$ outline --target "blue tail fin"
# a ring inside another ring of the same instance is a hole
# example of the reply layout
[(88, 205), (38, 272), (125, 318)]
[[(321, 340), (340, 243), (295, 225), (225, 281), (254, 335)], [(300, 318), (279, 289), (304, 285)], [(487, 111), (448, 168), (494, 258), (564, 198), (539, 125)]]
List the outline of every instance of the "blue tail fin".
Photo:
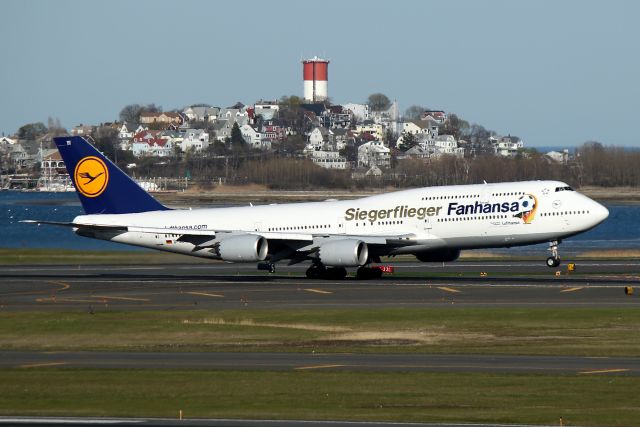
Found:
[(78, 196), (87, 214), (119, 214), (163, 210), (168, 209), (157, 201), (114, 164), (83, 138), (78, 136), (54, 137), (55, 143), (66, 166), (68, 172), (76, 188)]

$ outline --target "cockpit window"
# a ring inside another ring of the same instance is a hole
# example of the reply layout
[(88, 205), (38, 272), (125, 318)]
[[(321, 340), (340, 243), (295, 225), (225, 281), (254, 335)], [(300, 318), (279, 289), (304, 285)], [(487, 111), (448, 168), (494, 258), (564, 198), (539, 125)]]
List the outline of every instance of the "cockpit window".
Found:
[(557, 187), (555, 188), (555, 192), (566, 191), (575, 191), (572, 187), (568, 186), (563, 186), (565, 187)]

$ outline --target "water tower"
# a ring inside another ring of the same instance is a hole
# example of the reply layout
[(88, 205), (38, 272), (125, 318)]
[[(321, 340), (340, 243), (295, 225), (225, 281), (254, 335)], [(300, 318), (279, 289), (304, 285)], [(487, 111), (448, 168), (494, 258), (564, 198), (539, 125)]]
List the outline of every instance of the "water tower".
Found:
[(312, 102), (318, 102), (326, 100), (328, 97), (328, 68), (329, 60), (318, 58), (316, 55), (314, 58), (303, 60), (304, 97), (305, 101)]

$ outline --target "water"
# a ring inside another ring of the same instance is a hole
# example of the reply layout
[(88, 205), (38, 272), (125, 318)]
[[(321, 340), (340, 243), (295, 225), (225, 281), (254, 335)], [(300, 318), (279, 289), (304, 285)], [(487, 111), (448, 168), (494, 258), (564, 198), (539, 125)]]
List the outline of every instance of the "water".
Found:
[[(0, 193), (0, 247), (9, 248), (30, 248), (92, 250), (106, 250), (110, 251), (127, 250), (143, 250), (134, 247), (80, 237), (76, 235), (67, 227), (50, 226), (19, 223), (20, 220), (29, 219), (69, 222), (76, 216), (84, 213), (75, 193), (26, 193), (6, 191)], [(640, 249), (640, 228), (637, 221), (640, 216), (640, 205), (611, 204), (606, 206), (610, 212), (609, 218), (602, 224), (592, 230), (564, 241), (560, 247), (561, 254), (573, 254), (592, 250), (613, 249)], [(491, 252), (525, 254), (544, 254), (548, 245), (543, 244), (533, 246), (491, 250)]]

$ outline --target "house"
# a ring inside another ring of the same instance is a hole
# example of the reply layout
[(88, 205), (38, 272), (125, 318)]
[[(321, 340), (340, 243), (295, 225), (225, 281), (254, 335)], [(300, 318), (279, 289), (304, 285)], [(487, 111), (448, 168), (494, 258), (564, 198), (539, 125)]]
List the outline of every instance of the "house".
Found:
[(464, 157), (464, 148), (458, 147), (457, 141), (455, 139), (452, 135), (439, 135), (434, 139), (433, 144), (435, 150), (434, 154), (437, 156), (444, 154), (454, 155), (460, 157)]
[(172, 142), (176, 145), (178, 137), (181, 141), (179, 142), (182, 151), (185, 152), (189, 150), (200, 151), (206, 149), (209, 145), (210, 142), (208, 133), (201, 129), (187, 129), (186, 132), (182, 133), (178, 136), (172, 137)]
[(507, 156), (513, 157), (518, 154), (519, 150), (523, 149), (524, 143), (520, 138), (513, 136), (492, 136), (488, 138), (493, 147), (496, 155)]
[(384, 137), (384, 129), (383, 125), (379, 123), (375, 123), (371, 121), (365, 121), (364, 123), (356, 126), (356, 134), (361, 137), (366, 134), (372, 136), (376, 140), (382, 140)]
[(363, 121), (371, 119), (370, 110), (368, 104), (347, 103), (342, 105), (342, 109), (351, 111), (354, 117), (354, 120), (362, 122)]
[(81, 125), (76, 126), (71, 129), (71, 134), (75, 136), (91, 136), (96, 130), (96, 126), (79, 124)]
[(347, 169), (349, 164), (346, 158), (340, 155), (338, 151), (318, 150), (314, 150), (309, 153), (309, 157), (313, 162), (315, 164), (321, 167), (328, 169)]
[(140, 123), (143, 124), (147, 124), (147, 125), (156, 123), (169, 125), (173, 124), (179, 126), (182, 121), (181, 115), (179, 113), (171, 112), (144, 112), (140, 114)]
[(184, 109), (183, 113), (188, 119), (190, 121), (206, 122), (211, 123), (215, 122), (217, 119), (221, 109), (219, 107), (199, 106), (192, 106)]
[(429, 158), (434, 153), (434, 149), (429, 147), (427, 144), (421, 143), (422, 144), (417, 144), (409, 149), (405, 152), (405, 156), (412, 158), (422, 159)]
[(568, 162), (569, 158), (569, 150), (565, 148), (562, 152), (554, 151), (547, 152), (545, 155), (547, 158), (557, 163), (560, 163), (565, 164)]
[(439, 126), (444, 124), (447, 119), (447, 115), (444, 111), (436, 110), (425, 110), (421, 115), (420, 120), (426, 120), (431, 121), (435, 123)]
[(162, 157), (167, 157), (173, 155), (173, 145), (170, 137), (164, 136), (158, 131), (151, 131), (147, 130), (134, 135), (132, 146), (133, 155), (137, 157), (149, 156)]
[(240, 129), (242, 136), (246, 143), (250, 144), (252, 148), (267, 150), (271, 148), (271, 144), (270, 141), (263, 141), (261, 133), (248, 124), (245, 124), (240, 127)]
[(375, 141), (371, 141), (361, 145), (358, 149), (358, 167), (366, 167), (377, 166), (383, 168), (390, 168), (390, 149), (384, 145), (382, 141), (377, 140)]
[(254, 104), (254, 109), (253, 107), (254, 116), (261, 116), (265, 120), (271, 120), (275, 117), (279, 110), (279, 104), (275, 101), (266, 101), (260, 100)]
[(331, 145), (334, 140), (334, 134), (332, 130), (322, 127), (315, 127), (309, 134), (309, 145), (310, 145), (318, 149), (323, 147), (326, 145)]
[(262, 126), (261, 130), (262, 134), (262, 141), (268, 141), (271, 143), (278, 141), (283, 141), (287, 132), (287, 130), (282, 121), (278, 119), (266, 119), (262, 121)]
[(9, 146), (14, 145), (17, 141), (13, 139), (6, 137), (4, 137), (4, 136), (0, 138), (0, 146)]

